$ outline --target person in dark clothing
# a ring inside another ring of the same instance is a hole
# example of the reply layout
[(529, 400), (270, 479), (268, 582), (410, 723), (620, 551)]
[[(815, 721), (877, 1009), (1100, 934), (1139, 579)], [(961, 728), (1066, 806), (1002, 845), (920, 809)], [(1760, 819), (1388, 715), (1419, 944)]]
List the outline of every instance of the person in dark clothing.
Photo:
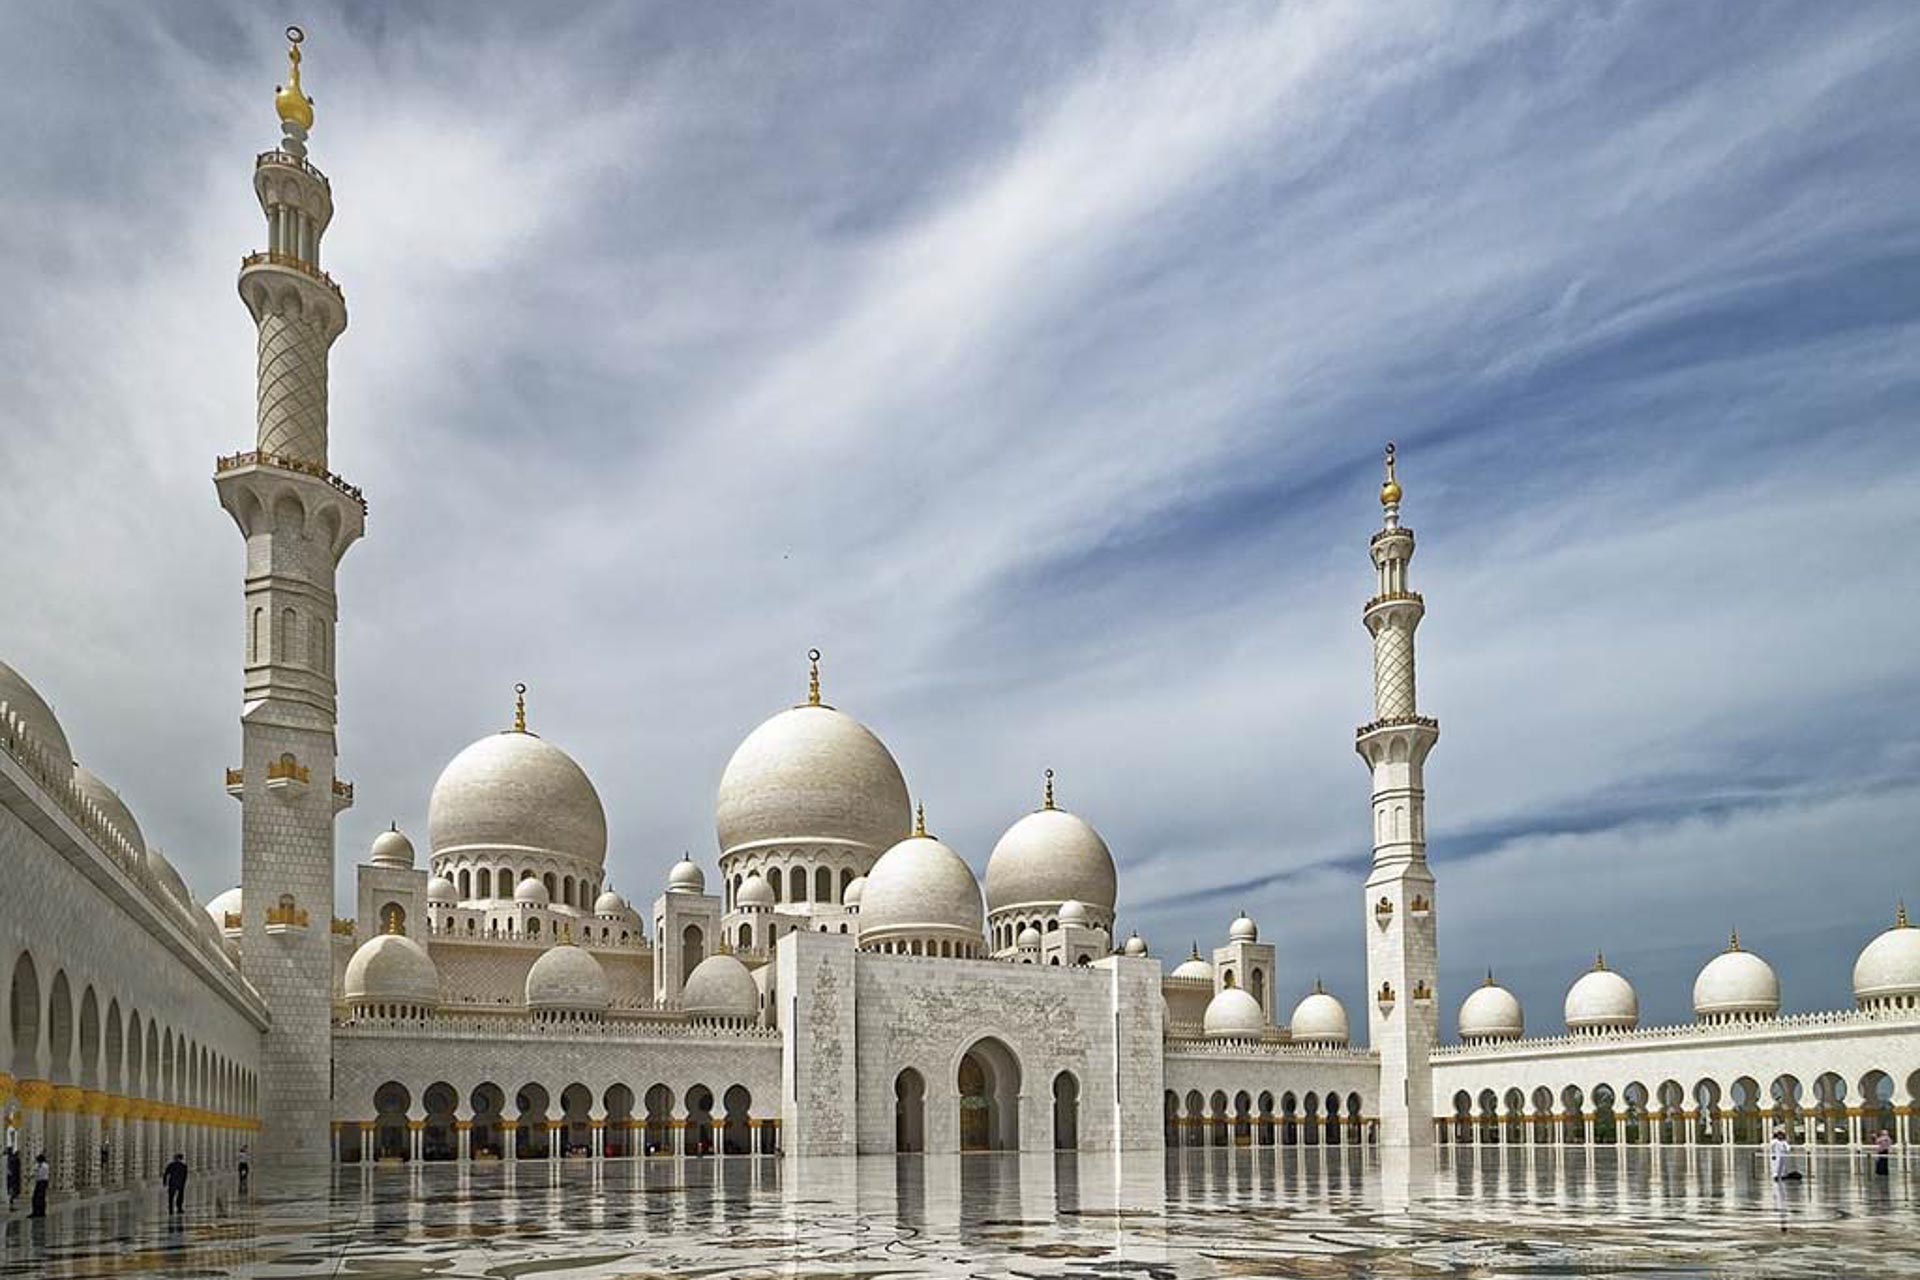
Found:
[(5, 1184), (9, 1213), (20, 1194), (22, 1187), (22, 1162), (18, 1149), (9, 1146), (5, 1155)]
[(48, 1194), (51, 1172), (47, 1157), (43, 1152), (36, 1157), (33, 1173), (33, 1186), (30, 1216), (43, 1219), (46, 1215)]
[(248, 1190), (250, 1178), (250, 1154), (248, 1146), (244, 1144), (238, 1149), (238, 1187), (243, 1194)]
[(181, 1154), (176, 1153), (163, 1171), (163, 1181), (167, 1191), (168, 1214), (184, 1213), (184, 1193), (188, 1178), (188, 1168)]

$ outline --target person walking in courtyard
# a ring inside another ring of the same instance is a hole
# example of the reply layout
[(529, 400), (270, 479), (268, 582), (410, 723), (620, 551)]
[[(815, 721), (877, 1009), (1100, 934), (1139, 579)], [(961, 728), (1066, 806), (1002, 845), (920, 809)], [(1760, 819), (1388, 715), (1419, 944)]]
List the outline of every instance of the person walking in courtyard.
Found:
[(99, 1148), (100, 1185), (104, 1187), (108, 1181), (111, 1158), (109, 1142), (103, 1141)]
[(188, 1178), (188, 1167), (180, 1153), (175, 1153), (163, 1172), (163, 1180), (167, 1193), (167, 1210), (169, 1214), (184, 1213), (184, 1193)]
[(22, 1163), (19, 1151), (16, 1147), (8, 1146), (5, 1155), (5, 1184), (9, 1213), (20, 1194), (22, 1186)]
[(30, 1217), (45, 1218), (51, 1171), (46, 1155), (43, 1151), (37, 1155), (33, 1171), (33, 1185)]
[(237, 1167), (238, 1173), (238, 1188), (243, 1195), (248, 1189), (250, 1176), (250, 1154), (248, 1145), (242, 1144), (238, 1151)]
[(1769, 1147), (1771, 1174), (1774, 1181), (1783, 1181), (1787, 1176), (1791, 1148), (1784, 1129), (1776, 1128)]
[(1889, 1130), (1882, 1128), (1875, 1139), (1874, 1146), (1875, 1157), (1874, 1164), (1874, 1173), (1879, 1176), (1886, 1176), (1889, 1172), (1889, 1161), (1893, 1140)]

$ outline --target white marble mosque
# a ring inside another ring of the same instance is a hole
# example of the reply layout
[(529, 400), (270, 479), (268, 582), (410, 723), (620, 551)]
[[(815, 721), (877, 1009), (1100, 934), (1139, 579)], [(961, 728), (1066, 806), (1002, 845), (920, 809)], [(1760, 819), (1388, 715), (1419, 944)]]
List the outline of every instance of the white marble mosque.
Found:
[(364, 529), (365, 497), (327, 468), (327, 354), (348, 321), (342, 289), (319, 264), (334, 195), (306, 150), (313, 119), (296, 44), (277, 102), (283, 137), (253, 165), (268, 247), (243, 259), (238, 290), (260, 328), (256, 447), (217, 461), (215, 488), (245, 540), (242, 756), (224, 780), (243, 813), (236, 887), (199, 903), (124, 801), (80, 762), (45, 691), (0, 663), (0, 850), (10, 869), (0, 928), (9, 1006), (0, 1034), (0, 1100), (10, 1141), (51, 1158), (56, 1200), (104, 1215), (119, 1190), (150, 1184), (171, 1151), (216, 1178), (248, 1152), (265, 1168), (333, 1177), (329, 1212), (360, 1214), (381, 1170), (412, 1170), (395, 1187), (491, 1187), (483, 1219), (582, 1178), (605, 1225), (607, 1187), (742, 1187), (742, 1227), (792, 1211), (781, 1160), (895, 1156), (990, 1151), (1044, 1161), (1049, 1197), (1060, 1195), (1055, 1152), (1103, 1159), (1097, 1200), (1115, 1214), (1139, 1155), (1186, 1147), (1149, 1195), (1163, 1209), (1183, 1168), (1253, 1195), (1300, 1176), (1344, 1179), (1395, 1152), (1469, 1169), (1483, 1156), (1520, 1182), (1536, 1167), (1625, 1170), (1627, 1159), (1708, 1161), (1732, 1178), (1774, 1125), (1816, 1149), (1855, 1150), (1885, 1127), (1904, 1151), (1920, 1138), (1920, 932), (1890, 906), (1887, 928), (1863, 922), (1852, 1009), (1784, 1012), (1774, 970), (1737, 937), (1701, 964), (1691, 1023), (1642, 1027), (1633, 983), (1601, 959), (1571, 981), (1559, 1022), (1524, 1010), (1492, 977), (1459, 1002), (1455, 1040), (1443, 1042), (1435, 931), (1444, 900), (1426, 855), (1423, 767), (1440, 727), (1416, 705), (1414, 634), (1423, 614), (1391, 445), (1362, 618), (1374, 646), (1373, 714), (1355, 740), (1371, 779), (1372, 868), (1355, 905), (1369, 960), (1366, 990), (1334, 993), (1282, 971), (1254, 919), (1231, 920), (1214, 946), (1164, 958), (1125, 925), (1117, 861), (1092, 821), (1061, 805), (1050, 770), (987, 858), (984, 887), (963, 854), (942, 841), (882, 738), (827, 697), (817, 651), (799, 699), (749, 731), (717, 777), (715, 865), (682, 860), (648, 901), (614, 889), (601, 793), (520, 698), (503, 729), (453, 753), (429, 796), (424, 851), (402, 830), (382, 832), (357, 867), (355, 902), (335, 906), (334, 818), (354, 801), (335, 760), (335, 568)]

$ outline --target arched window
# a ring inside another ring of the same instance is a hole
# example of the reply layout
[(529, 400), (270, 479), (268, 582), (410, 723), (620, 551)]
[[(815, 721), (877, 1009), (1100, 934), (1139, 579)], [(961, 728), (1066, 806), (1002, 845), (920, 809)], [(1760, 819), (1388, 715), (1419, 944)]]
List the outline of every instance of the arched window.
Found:
[(792, 901), (797, 904), (806, 901), (808, 897), (808, 879), (806, 870), (802, 867), (792, 868), (789, 880), (789, 890)]
[(535, 937), (539, 936), (541, 930), (540, 925), (540, 921), (538, 917), (530, 917), (527, 922), (526, 927), (526, 932), (529, 937)]
[(833, 877), (831, 869), (826, 867), (816, 869), (815, 876), (815, 901), (822, 903), (830, 903), (833, 899)]
[(379, 911), (380, 926), (383, 933), (402, 934), (406, 933), (406, 913), (404, 907), (396, 902), (389, 901), (382, 906)]
[(774, 902), (779, 903), (783, 901), (783, 874), (781, 869), (777, 867), (769, 867), (766, 873), (767, 882), (771, 890)]
[(281, 663), (291, 663), (294, 659), (293, 643), (297, 632), (297, 616), (294, 608), (288, 607), (281, 612), (280, 625), (275, 640), (274, 660)]
[(478, 892), (476, 896), (480, 899), (489, 899), (493, 896), (492, 887), (492, 872), (486, 868), (482, 868), (477, 871), (476, 879)]
[(262, 660), (262, 651), (266, 643), (265, 628), (265, 611), (263, 607), (256, 606), (252, 612), (252, 621), (249, 640), (249, 662), (258, 662)]

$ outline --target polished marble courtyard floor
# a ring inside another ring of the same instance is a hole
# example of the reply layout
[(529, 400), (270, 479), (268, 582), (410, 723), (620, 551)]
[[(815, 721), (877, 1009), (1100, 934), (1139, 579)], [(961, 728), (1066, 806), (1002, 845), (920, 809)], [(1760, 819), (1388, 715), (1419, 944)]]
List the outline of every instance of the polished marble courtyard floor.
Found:
[(169, 1224), (153, 1197), (71, 1210), (42, 1222), (8, 1218), (0, 1277), (364, 1277), (368, 1280), (571, 1280), (575, 1277), (940, 1277), (1569, 1276), (1920, 1276), (1920, 1175), (1910, 1168), (1876, 1179), (1855, 1156), (1818, 1160), (1807, 1183), (1774, 1185), (1748, 1154), (1612, 1154), (1488, 1152), (1411, 1168), (1364, 1151), (1270, 1150), (1174, 1151), (1164, 1158), (966, 1156), (807, 1161), (749, 1158), (503, 1165), (348, 1168), (300, 1185), (260, 1186), (244, 1201), (225, 1183), (194, 1187), (185, 1221)]

